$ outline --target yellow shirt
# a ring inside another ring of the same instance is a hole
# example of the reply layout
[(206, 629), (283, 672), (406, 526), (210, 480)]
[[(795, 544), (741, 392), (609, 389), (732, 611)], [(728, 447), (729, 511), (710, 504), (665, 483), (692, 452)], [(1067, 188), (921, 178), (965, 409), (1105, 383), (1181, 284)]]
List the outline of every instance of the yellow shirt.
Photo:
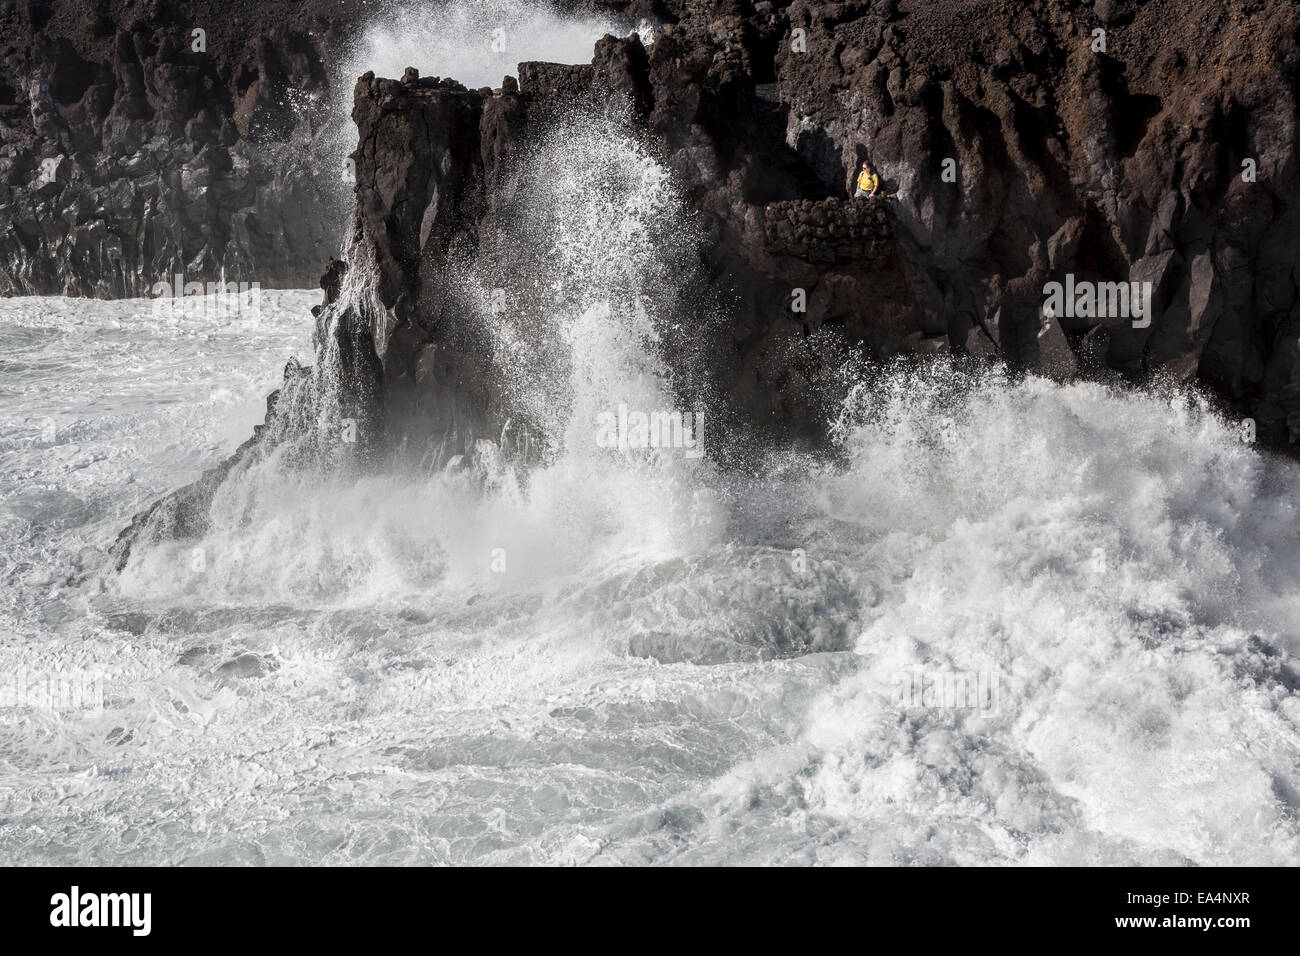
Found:
[(857, 179), (857, 185), (859, 189), (869, 192), (877, 188), (878, 182), (878, 177), (875, 173), (865, 171), (861, 171)]

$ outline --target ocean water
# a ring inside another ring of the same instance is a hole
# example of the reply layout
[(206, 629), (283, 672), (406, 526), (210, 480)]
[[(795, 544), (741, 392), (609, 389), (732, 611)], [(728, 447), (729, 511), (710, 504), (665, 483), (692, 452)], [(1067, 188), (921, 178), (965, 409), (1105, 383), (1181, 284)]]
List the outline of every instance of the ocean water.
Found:
[[(606, 441), (613, 411), (674, 411), (699, 329), (726, 320), (725, 305), (693, 300), (690, 264), (699, 242), (669, 174), (615, 119), (582, 117), (538, 144), (515, 216), (450, 277), (473, 302), (512, 400), (546, 431), (544, 463), (523, 473), (482, 442), (474, 467), (414, 470), (346, 468), (345, 438), (322, 452), (319, 436), (341, 434), (330, 355), (312, 356), (312, 292), (259, 292), (178, 302), (0, 299), (0, 863), (397, 864), (1283, 864), (1300, 862), (1300, 670), (1300, 469), (1259, 452), (1195, 396), (1170, 388), (1134, 393), (934, 365), (861, 377), (846, 368), (828, 414), (838, 454), (819, 458), (761, 448), (737, 471), (692, 448), (724, 429), (706, 392), (696, 392), (696, 434), (651, 450)], [(139, 545), (122, 575), (110, 571), (106, 550), (134, 512), (225, 458), (251, 431), (292, 355), (316, 367), (280, 404), (314, 423), (313, 455), (292, 441), (234, 470), (215, 495), (202, 538)], [(503, 247), (529, 292), (500, 298)], [(363, 258), (344, 300), (367, 295)]]
[[(683, 457), (672, 472), (615, 456), (564, 455), (519, 493), (484, 494), (442, 479), (373, 476), (348, 482), (267, 479), (248, 520), (214, 527), (197, 564), (190, 542), (148, 550), (120, 577), (105, 570), (105, 549), (136, 507), (220, 459), (249, 429), (287, 354), (307, 349), (311, 293), (264, 293), (257, 322), (190, 314), (159, 322), (145, 303), (22, 298), (0, 302), (0, 540), (0, 667), (11, 693), (0, 726), (0, 858), (9, 863), (775, 862), (780, 863), (1296, 863), (1300, 844), (1296, 819), (1298, 554), (1295, 465), (1269, 460), (1190, 398), (987, 376), (954, 391), (949, 376), (901, 373), (846, 402), (840, 428), (847, 461), (831, 466), (774, 455), (761, 475), (721, 475)], [(975, 675), (976, 695), (941, 692), (950, 676)], [(81, 676), (87, 693), (48, 694), (41, 689)]]

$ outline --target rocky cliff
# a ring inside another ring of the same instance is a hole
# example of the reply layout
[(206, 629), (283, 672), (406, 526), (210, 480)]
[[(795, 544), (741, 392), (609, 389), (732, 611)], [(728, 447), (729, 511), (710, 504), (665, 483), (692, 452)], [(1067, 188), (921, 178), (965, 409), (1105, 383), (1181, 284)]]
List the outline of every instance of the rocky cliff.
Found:
[[(525, 64), (497, 90), (466, 90), (450, 79), (361, 77), (354, 94), (359, 141), (353, 239), (375, 277), (375, 302), (350, 305), (322, 337), (345, 347), (345, 389), (369, 418), (376, 448), (416, 447), (425, 462), (467, 451), (478, 436), (498, 437), (514, 413), (495, 384), (490, 346), (460, 318), (466, 309), (443, 281), (447, 268), (486, 241), (518, 195), (519, 159), (540, 128), (569, 103), (624, 102), (640, 135), (673, 174), (703, 235), (700, 264), (710, 293), (727, 304), (728, 326), (708, 331), (714, 390), (737, 430), (816, 440), (818, 378), (850, 353), (878, 360), (930, 351), (982, 358), (1065, 378), (1083, 374), (1142, 380), (1156, 374), (1205, 383), (1240, 413), (1255, 418), (1261, 438), (1284, 448), (1300, 439), (1300, 276), (1296, 120), (1300, 51), (1296, 10), (1290, 2), (941, 2), (747, 3), (718, 1), (656, 5), (660, 28), (648, 49), (637, 37), (602, 39), (586, 67)], [(1049, 282), (1110, 287), (1133, 282), (1152, 291), (1146, 318), (1091, 308), (1045, 309)], [(850, 177), (864, 159), (881, 172), (884, 198), (849, 200)], [(339, 266), (331, 271), (336, 313)]]
[[(707, 238), (703, 253), (711, 280), (729, 303), (732, 323), (718, 363), (726, 394), (749, 416), (800, 429), (806, 409), (800, 386), (825, 363), (822, 330), (875, 358), (934, 350), (997, 358), (1056, 376), (1116, 373), (1137, 380), (1158, 372), (1208, 384), (1258, 422), (1260, 435), (1283, 446), (1300, 438), (1300, 293), (1296, 121), (1297, 15), (1291, 3), (1180, 4), (790, 3), (683, 5), (647, 51), (637, 38), (602, 40), (589, 67), (522, 64), (518, 90), (454, 91), (446, 81), (364, 79), (357, 89), (359, 229), (379, 260), (383, 301), (398, 308), (390, 328), (372, 329), (377, 353), (417, 367), (435, 326), (456, 327), (429, 295), (445, 250), (455, 242), (473, 243), (513, 198), (511, 161), (554, 103), (619, 94), (633, 105), (636, 121), (681, 183)], [(1150, 315), (1104, 314), (1104, 308), (1044, 312), (1048, 283), (1151, 283)], [(885, 200), (847, 200), (847, 181), (864, 158), (884, 177)]]
[(362, 3), (351, 0), (309, 3), (198, 0), (82, 3), (0, 0), (0, 223), (0, 294), (148, 295), (152, 286), (182, 273), (186, 282), (255, 282), (267, 288), (311, 285), (327, 257), (337, 251), (349, 192), (339, 150), (331, 138), (342, 124), (331, 104), (330, 63), (345, 44)]

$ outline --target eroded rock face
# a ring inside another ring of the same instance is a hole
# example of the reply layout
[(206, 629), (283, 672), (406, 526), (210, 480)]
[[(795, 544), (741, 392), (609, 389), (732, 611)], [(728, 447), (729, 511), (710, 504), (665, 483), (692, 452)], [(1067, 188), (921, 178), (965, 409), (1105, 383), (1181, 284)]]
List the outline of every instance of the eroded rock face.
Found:
[[(635, 37), (601, 39), (588, 66), (526, 63), (497, 90), (470, 91), (447, 79), (362, 77), (355, 90), (357, 186), (353, 238), (374, 263), (377, 305), (352, 310), (339, 325), (357, 356), (350, 387), (372, 417), (379, 450), (407, 449), (425, 464), (465, 453), (479, 437), (498, 438), (513, 412), (495, 385), (491, 354), (446, 278), (448, 264), (480, 248), (516, 201), (518, 161), (537, 131), (566, 109), (618, 98), (654, 154), (671, 169), (702, 235), (701, 264), (712, 294), (726, 303), (728, 323), (709, 344), (717, 392), (737, 432), (816, 442), (823, 424), (818, 381), (850, 351), (876, 360), (937, 350), (994, 360), (1064, 378), (1084, 373), (1142, 378), (1158, 371), (1207, 384), (1257, 422), (1262, 440), (1288, 448), (1300, 437), (1300, 240), (1296, 144), (1297, 13), (1290, 2), (1012, 3), (748, 3), (670, 2), (655, 11), (665, 25), (648, 49)], [(1146, 325), (1126, 315), (1044, 314), (1045, 284), (1069, 277), (1080, 283), (1151, 283), (1155, 306)], [(884, 199), (851, 200), (851, 176), (865, 159), (882, 175)]]
[(882, 247), (892, 241), (893, 234), (884, 200), (865, 199), (848, 203), (834, 199), (768, 203), (763, 210), (767, 250), (774, 255), (793, 255), (815, 263), (831, 263), (855, 259), (870, 259), (878, 255)]
[(349, 190), (335, 150), (323, 141), (338, 124), (326, 65), (346, 41), (350, 21), (363, 4), (344, 0), (334, 3), (232, 5), (214, 0), (96, 3), (0, 2), (0, 224), (0, 295), (59, 294), (104, 297), (150, 295), (155, 285), (181, 274), (186, 282), (255, 282), (266, 288), (310, 286), (328, 255), (337, 252)]
[[(590, 94), (594, 84), (622, 95), (682, 183), (713, 244), (709, 264), (735, 301), (734, 337), (741, 356), (733, 384), (748, 407), (785, 406), (787, 423), (800, 418), (801, 399), (771, 400), (775, 382), (799, 390), (789, 356), (804, 333), (837, 327), (876, 356), (948, 346), (1058, 373), (1106, 367), (1134, 377), (1159, 369), (1204, 381), (1258, 420), (1264, 439), (1286, 445), (1300, 434), (1300, 316), (1297, 295), (1296, 143), (1297, 13), (1286, 0), (991, 4), (723, 0), (561, 3), (655, 20), (662, 27), (651, 49), (609, 37), (597, 45), (591, 66), (521, 65), (519, 101), (535, 116)], [(0, 5), (6, 40), (0, 67), (0, 203), (10, 228), (0, 231), (0, 293), (146, 294), (163, 279), (258, 281), (267, 286), (308, 284), (337, 245), (338, 176), (310, 147), (335, 96), (326, 66), (363, 14), (359, 3), (253, 5), (233, 13), (217, 0), (116, 4), (110, 9), (28, 0)], [(846, 196), (852, 172), (865, 157), (883, 174), (896, 248), (871, 256), (816, 228), (786, 235), (769, 206)], [(1156, 280), (1160, 288), (1153, 324), (1139, 329), (1122, 317), (1042, 317), (1042, 286), (1069, 273), (1082, 281)], [(485, 129), (483, 176), (502, 175), (522, 124), (518, 108), (493, 105)], [(466, 220), (491, 219), (496, 180), (483, 178)], [(805, 315), (790, 311), (794, 288), (813, 304)], [(205, 30), (205, 51), (193, 50), (195, 28)]]
[(412, 68), (401, 81), (365, 75), (357, 83), (353, 116), (358, 129), (355, 239), (373, 259), (376, 307), (362, 310), (344, 320), (365, 330), (382, 365), (372, 387), (382, 400), (383, 420), (379, 425), (388, 446), (407, 445), (410, 456), (434, 467), (470, 449), (477, 438), (496, 437), (506, 416), (492, 387), (489, 352), (474, 326), (463, 320), (468, 308), (445, 277), (448, 256), (459, 248), (473, 248), (487, 203), (484, 187), (492, 157), (484, 158), (484, 128), (489, 122), (491, 91), (469, 91), (454, 81), (423, 78)]
[[(440, 239), (420, 247), (430, 271), (390, 294), (435, 315), (428, 292), (446, 241), (470, 241), (493, 222), (510, 166), (531, 122), (557, 105), (616, 93), (631, 103), (636, 121), (678, 178), (705, 233), (706, 268), (732, 307), (731, 330), (718, 368), (726, 391), (749, 418), (795, 434), (811, 426), (804, 385), (826, 361), (818, 331), (831, 328), (874, 359), (941, 349), (986, 356), (1057, 376), (1113, 371), (1136, 379), (1157, 371), (1207, 383), (1257, 421), (1264, 439), (1285, 446), (1300, 436), (1300, 265), (1296, 144), (1297, 14), (1292, 4), (1086, 4), (1059, 2), (968, 8), (955, 3), (797, 3), (785, 5), (670, 3), (670, 24), (647, 51), (638, 40), (603, 39), (588, 67), (521, 64), (519, 94), (461, 94), (476, 102), (444, 122), (462, 124), (440, 161), (456, 163), (454, 203), (439, 203)], [(1077, 283), (1151, 283), (1155, 295), (1149, 324), (1128, 315), (1044, 314), (1044, 285), (1068, 277)], [(881, 173), (884, 201), (850, 201), (851, 177), (864, 158)], [(408, 248), (381, 255), (397, 263), (412, 254)]]
[[(950, 345), (959, 349), (966, 324), (989, 328), (1006, 360), (1029, 368), (1111, 370), (1138, 377), (1157, 370), (1209, 384), (1257, 421), (1266, 440), (1286, 446), (1300, 438), (1297, 350), (1300, 328), (1297, 156), (1297, 13), (1292, 3), (1072, 3), (982, 4), (796, 3), (771, 12), (792, 34), (778, 45), (774, 67), (777, 94), (790, 107), (789, 140), (829, 187), (866, 156), (897, 191), (897, 231), (905, 240), (918, 321), (936, 313), (950, 317)], [(1157, 292), (1153, 320), (1145, 329), (1122, 317), (1059, 317), (1042, 336), (1042, 287), (1067, 275), (1090, 282), (1151, 281)], [(1060, 331), (1074, 354), (1061, 355)]]

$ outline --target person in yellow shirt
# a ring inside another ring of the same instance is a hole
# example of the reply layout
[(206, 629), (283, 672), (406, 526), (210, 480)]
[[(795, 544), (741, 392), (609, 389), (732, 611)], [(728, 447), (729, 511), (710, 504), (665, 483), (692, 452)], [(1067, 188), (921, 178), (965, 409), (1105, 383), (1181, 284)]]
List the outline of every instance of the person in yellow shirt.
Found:
[(868, 163), (864, 161), (861, 166), (861, 170), (856, 181), (856, 191), (853, 198), (873, 198), (879, 190), (879, 178), (871, 169)]

